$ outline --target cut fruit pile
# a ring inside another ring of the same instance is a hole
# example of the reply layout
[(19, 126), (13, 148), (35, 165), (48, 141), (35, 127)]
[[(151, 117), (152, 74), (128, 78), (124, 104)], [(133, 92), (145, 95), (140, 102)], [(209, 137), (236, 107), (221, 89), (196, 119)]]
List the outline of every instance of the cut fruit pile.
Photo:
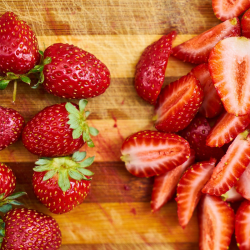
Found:
[[(250, 2), (245, 0), (228, 1), (224, 0), (212, 0), (213, 8), (216, 16), (224, 22), (184, 43), (172, 48), (172, 43), (176, 36), (174, 31), (163, 37), (145, 49), (136, 68), (135, 83), (136, 90), (140, 97), (151, 104), (156, 105), (153, 117), (156, 131), (150, 130), (137, 132), (128, 137), (124, 142), (121, 149), (122, 158), (128, 171), (138, 177), (146, 177), (155, 176), (151, 203), (152, 211), (156, 212), (176, 195), (179, 224), (185, 229), (198, 205), (198, 211), (200, 234), (199, 249), (206, 250), (213, 250), (228, 249), (234, 232), (239, 250), (250, 250), (250, 39), (250, 9), (246, 12), (240, 21), (238, 17), (250, 7)], [(170, 54), (185, 62), (200, 64), (193, 68), (190, 73), (162, 88), (165, 72)], [(235, 212), (230, 206), (230, 202), (242, 202), (241, 206)]]

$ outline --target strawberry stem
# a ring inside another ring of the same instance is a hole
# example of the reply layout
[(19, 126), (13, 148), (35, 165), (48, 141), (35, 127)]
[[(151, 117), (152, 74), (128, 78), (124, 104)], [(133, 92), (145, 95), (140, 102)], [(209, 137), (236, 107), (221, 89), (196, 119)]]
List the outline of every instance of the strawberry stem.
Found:
[(15, 79), (14, 83), (14, 87), (13, 96), (13, 102), (14, 104), (16, 100), (17, 86), (17, 82)]

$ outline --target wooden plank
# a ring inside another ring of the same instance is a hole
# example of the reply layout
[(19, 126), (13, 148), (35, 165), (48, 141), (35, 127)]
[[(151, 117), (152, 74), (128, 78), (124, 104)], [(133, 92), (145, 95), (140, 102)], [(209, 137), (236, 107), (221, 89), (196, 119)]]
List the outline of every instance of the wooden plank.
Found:
[(211, 0), (203, 0), (205, 1), (193, 0), (188, 1), (182, 0), (170, 0), (166, 1), (160, 0), (155, 1), (149, 0), (100, 0), (86, 1), (64, 0), (49, 0), (37, 2), (31, 0), (21, 1), (3, 0), (0, 5), (0, 10), (1, 14), (7, 11), (13, 11), (30, 24), (37, 35), (55, 35), (53, 36), (66, 35), (112, 34), (116, 35), (121, 34), (163, 34), (172, 29), (176, 29), (179, 33), (186, 34), (200, 33), (216, 25), (220, 22), (213, 14), (211, 6)]

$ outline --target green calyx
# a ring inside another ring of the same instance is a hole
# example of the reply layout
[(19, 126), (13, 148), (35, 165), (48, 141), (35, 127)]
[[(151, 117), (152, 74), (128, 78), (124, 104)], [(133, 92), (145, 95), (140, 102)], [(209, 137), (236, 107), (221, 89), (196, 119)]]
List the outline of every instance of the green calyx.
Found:
[(72, 135), (73, 139), (76, 139), (82, 136), (84, 141), (86, 142), (89, 147), (93, 147), (95, 146), (90, 136), (97, 136), (99, 132), (96, 128), (92, 127), (89, 127), (87, 122), (87, 118), (90, 114), (90, 112), (89, 111), (85, 111), (85, 108), (88, 102), (88, 101), (84, 99), (79, 101), (79, 110), (71, 103), (66, 103), (65, 107), (69, 114), (68, 116), (69, 120), (68, 123), (73, 131)]
[(4, 221), (0, 218), (0, 250), (1, 248), (1, 247), (3, 240), (5, 236), (5, 225)]
[(15, 193), (9, 196), (5, 197), (5, 194), (0, 194), (0, 212), (4, 213), (4, 214), (11, 210), (12, 209), (12, 205), (24, 205), (21, 202), (14, 200), (24, 195), (26, 195), (26, 193), (24, 192), (18, 192), (16, 193)]
[(46, 158), (41, 158), (36, 162), (36, 166), (33, 170), (37, 172), (42, 172), (47, 171), (43, 178), (43, 181), (46, 181), (56, 176), (58, 180), (58, 184), (62, 191), (66, 192), (70, 187), (70, 182), (69, 178), (80, 181), (83, 180), (91, 180), (85, 176), (91, 176), (95, 174), (86, 168), (90, 166), (94, 161), (95, 156), (86, 158), (86, 152), (78, 152), (73, 153), (72, 157), (68, 157)]

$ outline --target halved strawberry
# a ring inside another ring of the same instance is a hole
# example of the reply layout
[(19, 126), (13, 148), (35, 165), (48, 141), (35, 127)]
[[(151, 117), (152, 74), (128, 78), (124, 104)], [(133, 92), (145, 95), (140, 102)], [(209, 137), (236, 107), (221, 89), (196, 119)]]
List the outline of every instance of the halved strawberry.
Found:
[(250, 40), (244, 37), (230, 37), (232, 38), (227, 38), (219, 42), (210, 53), (209, 62), (209, 68), (214, 85), (220, 97), (227, 112), (239, 116), (245, 115), (250, 112), (250, 73), (249, 69), (250, 59)]
[(250, 236), (249, 238), (250, 232), (250, 202), (248, 201), (244, 201), (238, 209), (236, 213), (235, 220), (235, 233), (237, 244), (240, 250), (249, 250), (250, 248)]
[(250, 38), (250, 9), (246, 11), (241, 19), (241, 25), (242, 31), (242, 35), (247, 38)]
[(243, 200), (243, 197), (236, 191), (235, 187), (232, 187), (231, 189), (224, 194), (222, 196), (223, 200), (229, 202), (237, 202)]
[(167, 85), (161, 92), (158, 98), (155, 108), (155, 114), (154, 119), (156, 120), (155, 127), (157, 130), (167, 132), (177, 132), (185, 128), (191, 122), (195, 115), (198, 111), (202, 103), (203, 97), (203, 91), (199, 82), (192, 73), (182, 77), (178, 80)]
[(171, 52), (172, 46), (173, 41), (177, 35), (177, 34), (174, 30), (167, 35), (162, 36), (159, 40), (155, 42), (151, 45), (146, 48), (141, 57), (136, 67), (135, 80), (135, 88), (139, 96), (143, 99), (151, 104), (155, 104), (157, 98), (160, 93), (165, 77), (165, 73), (168, 62), (168, 59)]
[(224, 22), (212, 28), (193, 38), (177, 46), (172, 49), (172, 54), (179, 59), (185, 62), (191, 62), (189, 63), (199, 64), (208, 62), (209, 54), (215, 45), (220, 41), (228, 37), (240, 36), (241, 31), (240, 30), (240, 22), (238, 18), (234, 18)]
[(250, 162), (250, 137), (249, 130), (245, 130), (243, 133), (239, 134), (229, 147), (225, 155), (221, 160), (214, 170), (211, 178), (201, 192), (206, 193), (213, 195), (219, 196), (225, 193), (232, 187), (235, 185), (239, 178), (243, 173)]
[(233, 209), (229, 205), (229, 204), (224, 201), (219, 197), (207, 195), (204, 195), (201, 200), (198, 213), (198, 218), (200, 231), (199, 246), (199, 250), (225, 250), (229, 248), (231, 237), (234, 231), (234, 227), (235, 217)]
[(192, 216), (193, 212), (197, 205), (201, 197), (202, 193), (201, 191), (204, 186), (211, 176), (216, 162), (216, 160), (212, 158), (208, 161), (205, 161), (197, 163), (191, 166), (184, 174), (180, 180), (177, 187), (177, 198), (176, 198), (178, 209), (178, 214), (179, 224), (184, 228), (185, 228)]
[(222, 112), (223, 108), (222, 102), (221, 101), (213, 84), (210, 74), (208, 66), (209, 65), (204, 63), (199, 65), (192, 69), (191, 74), (192, 72), (195, 76), (200, 82), (203, 89), (204, 94), (204, 98), (203, 102), (199, 111), (202, 115), (208, 118), (211, 118), (216, 116)]
[(212, 6), (215, 16), (222, 21), (224, 21), (230, 19), (234, 17), (238, 17), (239, 16), (250, 7), (250, 1), (248, 0), (212, 0)]
[(197, 160), (201, 161), (206, 160), (208, 160), (212, 157), (218, 159), (219, 161), (224, 154), (224, 151), (220, 148), (212, 148), (206, 145), (206, 140), (207, 136), (211, 129), (211, 128), (206, 118), (200, 115), (197, 115), (187, 127), (183, 130), (179, 132), (180, 135), (189, 142), (191, 148), (195, 150), (195, 155)]
[(164, 174), (155, 177), (152, 195), (151, 204), (152, 211), (155, 212), (157, 211), (165, 204), (170, 200), (171, 200), (175, 193), (176, 189), (176, 187), (181, 176), (186, 169), (194, 162), (195, 158), (195, 154), (194, 150), (191, 150), (191, 154), (187, 161), (186, 161), (181, 165), (169, 171)]
[(147, 131), (141, 131), (131, 135), (123, 142), (121, 150), (122, 155), (121, 160), (123, 160), (128, 171), (132, 174), (138, 177), (147, 177), (162, 174), (182, 164), (189, 158), (190, 154), (190, 147), (187, 141), (177, 135), (173, 134), (162, 133), (162, 132), (146, 130)]
[(228, 143), (234, 139), (237, 135), (245, 130), (250, 123), (250, 115), (240, 116), (235, 116), (235, 115), (224, 112), (219, 118), (214, 126), (207, 136), (206, 142), (206, 146), (207, 145), (211, 147), (222, 147), (224, 144)]
[(245, 199), (250, 200), (250, 164), (249, 164), (246, 169), (240, 177), (238, 181), (236, 182), (235, 187), (237, 192), (242, 195)]

